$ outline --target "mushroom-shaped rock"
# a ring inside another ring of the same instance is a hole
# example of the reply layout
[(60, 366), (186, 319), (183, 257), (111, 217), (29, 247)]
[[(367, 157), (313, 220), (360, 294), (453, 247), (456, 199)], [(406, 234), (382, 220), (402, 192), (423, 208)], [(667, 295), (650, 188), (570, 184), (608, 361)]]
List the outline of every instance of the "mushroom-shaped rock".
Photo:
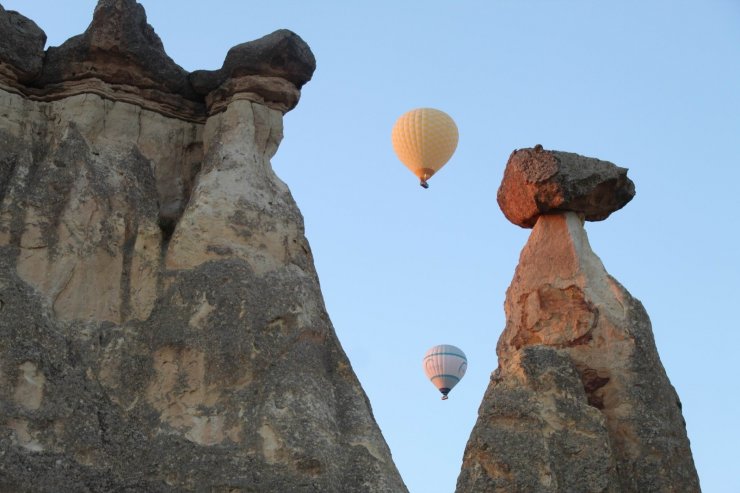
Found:
[(228, 52), (224, 62), (222, 68), (214, 71), (200, 70), (193, 72), (190, 76), (191, 83), (197, 92), (204, 95), (214, 90), (229, 78), (253, 75), (282, 78), (290, 82), (298, 89), (310, 80), (316, 67), (315, 57), (309, 47), (301, 37), (287, 29), (280, 29), (259, 39), (234, 46)]
[(234, 46), (228, 52), (222, 67), (217, 70), (199, 70), (190, 74), (189, 79), (196, 92), (206, 96), (206, 103), (210, 110), (215, 110), (235, 93), (248, 93), (261, 98), (261, 102), (285, 112), (295, 107), (300, 96), (300, 88), (310, 80), (316, 67), (315, 57), (309, 47), (301, 37), (286, 29), (280, 29), (259, 39)]
[(41, 71), (44, 54), (44, 47), (46, 40), (46, 35), (34, 22), (15, 11), (6, 11), (0, 4), (0, 73), (6, 72), (6, 74), (21, 82), (25, 82), (37, 76)]
[(568, 211), (576, 212), (590, 221), (604, 220), (613, 212), (620, 209), (635, 196), (635, 185), (627, 176), (627, 169), (619, 167), (610, 162), (566, 152), (547, 150), (538, 145), (533, 148), (515, 150), (509, 158), (497, 196), (498, 203), (505, 216), (513, 223), (524, 228), (532, 228), (540, 215)]

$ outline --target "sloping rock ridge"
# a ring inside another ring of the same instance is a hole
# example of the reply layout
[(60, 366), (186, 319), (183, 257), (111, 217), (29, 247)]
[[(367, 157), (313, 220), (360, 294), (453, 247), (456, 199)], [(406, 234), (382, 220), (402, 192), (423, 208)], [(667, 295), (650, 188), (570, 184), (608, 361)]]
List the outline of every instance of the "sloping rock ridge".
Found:
[[(607, 492), (611, 493), (696, 492), (700, 490), (678, 397), (661, 365), (647, 313), (640, 302), (607, 273), (600, 259), (592, 252), (583, 224), (591, 204), (610, 202), (598, 192), (589, 191), (591, 199), (567, 212), (550, 211), (536, 216), (536, 221), (505, 297), (506, 326), (497, 345), (498, 363), (479, 410), (479, 417), (468, 442), (457, 486), (457, 492)], [(570, 160), (581, 167), (568, 175), (582, 182), (597, 183), (606, 170), (601, 162), (579, 157)], [(577, 189), (566, 177), (562, 189)], [(520, 193), (537, 195), (539, 190), (530, 188)], [(613, 194), (607, 186), (600, 193)]]
[(166, 55), (141, 6), (132, 0), (100, 0), (88, 31), (44, 52), (45, 35), (31, 20), (0, 8), (0, 491), (25, 492), (141, 492), (402, 492), (406, 490), (372, 414), (370, 405), (339, 343), (325, 309), (301, 215), (286, 185), (273, 172), (269, 161), (281, 142), (283, 114), (297, 104), (301, 86), (309, 80), (316, 64), (309, 48), (297, 35), (285, 30), (234, 48), (219, 72), (188, 74)]

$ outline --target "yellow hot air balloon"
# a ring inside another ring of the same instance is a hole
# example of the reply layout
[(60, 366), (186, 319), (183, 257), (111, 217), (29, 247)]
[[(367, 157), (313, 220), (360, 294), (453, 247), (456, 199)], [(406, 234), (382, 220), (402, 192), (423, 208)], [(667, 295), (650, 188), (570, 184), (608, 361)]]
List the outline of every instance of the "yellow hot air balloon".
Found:
[(392, 131), (392, 141), (393, 147), (401, 162), (419, 178), (422, 187), (428, 188), (427, 180), (449, 161), (457, 146), (458, 140), (458, 128), (450, 116), (440, 110), (429, 108), (418, 108), (410, 111), (402, 115), (396, 122)]

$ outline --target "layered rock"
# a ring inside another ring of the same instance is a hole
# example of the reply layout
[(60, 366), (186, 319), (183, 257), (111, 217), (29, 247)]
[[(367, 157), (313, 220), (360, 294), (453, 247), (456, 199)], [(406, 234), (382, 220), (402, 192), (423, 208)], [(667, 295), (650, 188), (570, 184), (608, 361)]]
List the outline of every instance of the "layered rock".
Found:
[[(217, 85), (192, 87), (191, 77), (168, 58), (140, 6), (132, 0), (101, 0), (87, 32), (46, 53), (44, 66), (35, 67), (22, 52), (9, 55), (0, 41), (0, 62), (13, 69), (0, 71), (0, 457), (0, 491), (147, 491), (282, 492), (286, 491), (369, 492), (406, 491), (366, 398), (337, 339), (325, 309), (299, 211), (286, 185), (273, 172), (269, 163), (282, 138), (282, 114), (297, 103), (300, 86), (312, 77), (313, 55), (298, 35), (282, 31), (260, 44), (242, 71), (238, 60), (216, 76)], [(0, 29), (18, 25), (29, 39), (40, 39), (31, 22), (0, 8)], [(282, 52), (289, 61), (283, 70), (269, 69)]]
[[(607, 273), (601, 261), (591, 250), (583, 224), (584, 211), (540, 214), (524, 249), (505, 300), (506, 326), (496, 347), (499, 361), (481, 405), (478, 419), (467, 445), (457, 486), (457, 492), (649, 492), (699, 492), (699, 485), (681, 412), (681, 404), (659, 360), (648, 316), (640, 302)], [(588, 166), (580, 172), (589, 175)]]
[(279, 30), (258, 40), (241, 44), (230, 50), (221, 69), (214, 71), (198, 70), (190, 74), (177, 65), (165, 52), (161, 40), (147, 23), (144, 8), (133, 0), (99, 0), (91, 24), (85, 32), (43, 52), (46, 36), (34, 23), (17, 13), (0, 8), (0, 29), (4, 29), (0, 47), (0, 89), (16, 93), (34, 101), (52, 101), (79, 94), (95, 94), (114, 101), (125, 102), (182, 120), (204, 123), (209, 115), (223, 111), (233, 98), (248, 99), (284, 113), (297, 105), (302, 86), (311, 79), (316, 63), (310, 48), (298, 35), (287, 30)]

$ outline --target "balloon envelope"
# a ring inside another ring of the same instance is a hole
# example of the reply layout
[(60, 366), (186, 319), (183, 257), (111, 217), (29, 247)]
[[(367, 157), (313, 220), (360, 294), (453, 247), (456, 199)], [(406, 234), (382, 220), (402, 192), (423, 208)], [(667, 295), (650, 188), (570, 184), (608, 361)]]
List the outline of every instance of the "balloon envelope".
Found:
[(443, 395), (443, 399), (446, 399), (449, 392), (462, 378), (465, 374), (467, 367), (467, 359), (463, 351), (455, 346), (451, 345), (438, 345), (429, 349), (426, 353), (423, 360), (423, 367), (426, 375), (439, 390)]
[(397, 119), (392, 131), (392, 144), (397, 155), (404, 165), (414, 173), (421, 181), (422, 186), (426, 186), (426, 181), (448, 162), (457, 147), (458, 139), (458, 128), (450, 116), (440, 110), (429, 108), (420, 108), (409, 111)]

